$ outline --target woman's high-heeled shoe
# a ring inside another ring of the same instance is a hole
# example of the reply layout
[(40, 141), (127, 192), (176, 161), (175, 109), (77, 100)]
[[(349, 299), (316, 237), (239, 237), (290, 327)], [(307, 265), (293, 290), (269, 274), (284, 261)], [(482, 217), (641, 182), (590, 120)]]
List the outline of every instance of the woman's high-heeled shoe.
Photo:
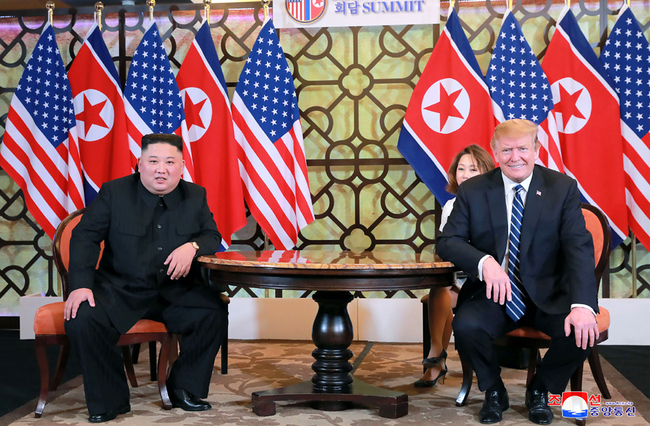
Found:
[(436, 367), (442, 363), (443, 367), (437, 377), (432, 380), (428, 380), (420, 379), (415, 382), (414, 386), (418, 388), (431, 387), (435, 386), (435, 385), (439, 379), (442, 384), (448, 371), (446, 364), (447, 354), (446, 350), (443, 349), (442, 353), (437, 357), (427, 358), (422, 361), (423, 366), (428, 369), (431, 368)]
[(437, 357), (435, 357), (423, 359), (422, 364), (425, 368), (432, 368), (437, 366), (442, 362), (444, 362), (446, 367), (446, 362), (447, 354), (446, 350), (443, 349), (441, 354)]
[(438, 375), (434, 380), (428, 380), (420, 379), (418, 380), (414, 383), (414, 387), (418, 388), (422, 388), (431, 387), (435, 386), (439, 379), (441, 383), (444, 383), (445, 378), (448, 371), (448, 370), (445, 365), (445, 367)]

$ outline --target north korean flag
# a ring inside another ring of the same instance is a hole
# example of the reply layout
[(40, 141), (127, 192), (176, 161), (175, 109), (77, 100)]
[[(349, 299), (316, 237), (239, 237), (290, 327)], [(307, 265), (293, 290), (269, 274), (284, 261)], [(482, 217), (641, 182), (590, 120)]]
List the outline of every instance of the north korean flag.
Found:
[(79, 140), (81, 163), (83, 169), (85, 198), (87, 204), (92, 201), (104, 182), (127, 175), (131, 173), (130, 155), (126, 130), (126, 118), (119, 78), (114, 63), (96, 23), (90, 30), (69, 71), (69, 79), (74, 99), (74, 110), (76, 118)]
[(577, 20), (566, 6), (559, 18), (555, 33), (548, 47), (543, 63), (543, 68), (551, 84), (565, 172), (577, 180), (584, 201), (598, 207), (608, 218), (614, 235), (614, 245), (626, 238), (628, 232), (627, 211), (625, 200), (625, 180), (623, 166), (623, 142), (621, 131), (619, 100), (612, 81), (578, 26)]
[(177, 79), (184, 107), (187, 128), (182, 132), (186, 147), (190, 147), (194, 165), (193, 181), (206, 188), (208, 203), (223, 238), (222, 244), (224, 250), (230, 245), (232, 234), (246, 225), (246, 217), (242, 184), (237, 154), (238, 146), (234, 136), (232, 117), (226, 84), (218, 57), (211, 35), (209, 24), (205, 21), (197, 33), (178, 74)]
[(398, 143), (398, 149), (442, 205), (453, 196), (444, 189), (447, 185), (447, 171), (456, 154), (470, 144), (476, 144), (490, 151), (489, 145), (494, 129), (495, 122), (489, 93), (478, 64), (455, 11), (451, 7), (446, 25), (414, 90), (405, 115)]

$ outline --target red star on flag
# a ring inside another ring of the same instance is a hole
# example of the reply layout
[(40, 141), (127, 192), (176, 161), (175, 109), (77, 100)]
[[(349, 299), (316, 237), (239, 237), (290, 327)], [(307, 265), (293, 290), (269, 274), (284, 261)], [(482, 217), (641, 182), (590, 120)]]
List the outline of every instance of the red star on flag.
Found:
[(109, 127), (104, 120), (100, 115), (107, 101), (105, 100), (94, 105), (91, 104), (87, 96), (84, 93), (84, 111), (76, 115), (75, 117), (77, 121), (81, 121), (85, 123), (85, 132), (86, 136), (89, 133), (92, 126), (95, 125), (102, 127), (107, 128)]
[(583, 89), (578, 90), (573, 95), (569, 94), (567, 90), (560, 84), (559, 86), (560, 92), (560, 101), (555, 104), (556, 111), (561, 111), (564, 118), (564, 122), (565, 126), (569, 121), (572, 116), (574, 116), (580, 119), (585, 119), (584, 115), (580, 111), (577, 106), (578, 99)]
[(461, 93), (461, 90), (451, 93), (447, 93), (444, 86), (440, 85), (440, 98), (438, 102), (424, 108), (426, 110), (440, 114), (440, 129), (443, 129), (449, 117), (465, 118), (462, 115), (454, 105), (458, 97)]
[(188, 130), (194, 125), (201, 128), (206, 129), (200, 116), (200, 112), (207, 99), (207, 98), (195, 104), (192, 101), (190, 97), (186, 91), (185, 96), (185, 102), (186, 122)]

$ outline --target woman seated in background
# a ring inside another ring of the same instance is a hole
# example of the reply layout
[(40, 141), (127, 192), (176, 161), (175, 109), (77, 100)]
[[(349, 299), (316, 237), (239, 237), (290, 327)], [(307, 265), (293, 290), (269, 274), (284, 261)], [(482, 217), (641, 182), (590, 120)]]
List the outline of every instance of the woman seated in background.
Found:
[[(428, 310), (429, 326), (431, 338), (431, 348), (427, 358), (422, 361), (426, 371), (421, 379), (417, 380), (413, 386), (418, 387), (433, 387), (440, 378), (442, 383), (447, 372), (446, 360), (447, 356), (446, 350), (450, 340), (452, 330), (451, 323), (453, 318), (452, 307), (456, 305), (457, 293), (451, 292), (449, 287), (431, 289), (429, 295)], [(456, 195), (458, 186), (470, 178), (488, 171), (495, 167), (494, 160), (486, 150), (473, 143), (457, 154), (448, 171), (448, 181), (447, 192)], [(440, 231), (442, 231), (453, 208), (455, 198), (452, 198), (443, 206), (440, 225)], [(459, 289), (466, 279), (457, 277), (456, 285)]]

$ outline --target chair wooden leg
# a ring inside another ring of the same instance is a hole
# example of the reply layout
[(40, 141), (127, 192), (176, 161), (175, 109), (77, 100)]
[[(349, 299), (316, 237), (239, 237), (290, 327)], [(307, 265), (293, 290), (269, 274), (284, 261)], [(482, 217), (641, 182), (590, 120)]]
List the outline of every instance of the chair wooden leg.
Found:
[(161, 348), (158, 360), (158, 384), (159, 392), (164, 410), (170, 410), (172, 406), (169, 396), (166, 381), (168, 374), (169, 355), (174, 349), (171, 347), (177, 343), (175, 339), (169, 332), (161, 342)]
[(46, 351), (46, 344), (36, 336), (35, 341), (35, 349), (37, 361), (39, 366), (41, 385), (40, 395), (36, 405), (35, 414), (34, 412), (36, 418), (40, 418), (46, 405), (49, 388), (49, 368)]
[(602, 395), (606, 399), (611, 399), (611, 395), (606, 384), (602, 370), (600, 360), (597, 344), (596, 346), (595, 344), (588, 358), (589, 364), (594, 378)]
[(228, 374), (228, 328), (226, 327), (223, 341), (221, 345), (221, 374)]
[(60, 345), (60, 349), (55, 372), (53, 379), (50, 382), (49, 390), (52, 391), (56, 390), (61, 382), (64, 375), (67, 364), (69, 358), (70, 350), (70, 344), (71, 343), (67, 342)]
[(462, 406), (466, 405), (471, 387), (472, 383), (473, 375), (473, 370), (469, 362), (465, 361), (461, 356), (460, 358), (462, 367), (463, 379), (460, 391), (457, 397), (456, 402), (456, 406)]
[(526, 383), (526, 388), (528, 388), (533, 378), (536, 371), (538, 355), (539, 355), (539, 349), (533, 348), (529, 348), (529, 354), (528, 369)]
[(140, 343), (136, 343), (132, 345), (131, 356), (132, 362), (133, 364), (137, 364), (139, 360), (139, 356), (141, 349), (141, 345)]
[[(422, 325), (423, 329), (423, 359), (427, 359), (431, 348), (431, 339), (429, 326), (428, 309), (428, 302), (422, 304), (422, 310), (423, 314), (422, 315), (423, 321)], [(426, 372), (426, 367), (423, 367), (423, 372)]]
[(172, 335), (170, 342), (169, 349), (169, 355), (168, 353), (169, 361), (169, 367), (171, 370), (171, 367), (178, 357), (178, 353), (179, 337), (178, 335)]
[(150, 377), (151, 381), (156, 381), (157, 379), (156, 366), (156, 346), (157, 341), (150, 341), (149, 343), (149, 347), (150, 369)]
[(128, 345), (121, 347), (123, 358), (124, 365), (127, 376), (132, 387), (138, 387), (138, 385), (134, 370), (133, 363), (131, 357), (131, 353), (130, 349)]

